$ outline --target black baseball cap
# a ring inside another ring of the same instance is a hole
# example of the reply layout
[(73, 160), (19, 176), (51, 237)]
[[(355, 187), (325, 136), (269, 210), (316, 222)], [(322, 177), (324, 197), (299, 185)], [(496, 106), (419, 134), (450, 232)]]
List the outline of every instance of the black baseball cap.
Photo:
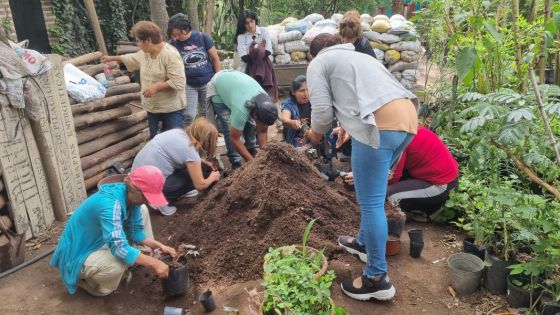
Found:
[(278, 109), (276, 105), (272, 100), (269, 95), (265, 93), (260, 93), (262, 94), (257, 95), (255, 99), (256, 107), (256, 115), (259, 120), (265, 124), (269, 126), (273, 124), (278, 118)]

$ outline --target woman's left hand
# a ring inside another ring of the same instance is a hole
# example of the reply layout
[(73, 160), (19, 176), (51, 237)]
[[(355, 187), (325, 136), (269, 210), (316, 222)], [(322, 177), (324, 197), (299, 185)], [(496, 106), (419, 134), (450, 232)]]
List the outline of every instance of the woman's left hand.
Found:
[(162, 244), (162, 246), (160, 248), (163, 253), (166, 253), (174, 257), (178, 254), (176, 252), (173, 248)]
[(148, 98), (152, 97), (156, 92), (157, 94), (157, 87), (154, 85), (150, 85), (144, 89), (143, 94), (144, 97)]

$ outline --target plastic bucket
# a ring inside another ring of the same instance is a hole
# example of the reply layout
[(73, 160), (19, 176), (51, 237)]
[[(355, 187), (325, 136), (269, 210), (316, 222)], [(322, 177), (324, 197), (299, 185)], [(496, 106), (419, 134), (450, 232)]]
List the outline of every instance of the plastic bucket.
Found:
[(480, 285), (480, 282), (484, 268), (484, 262), (479, 258), (474, 255), (465, 253), (457, 253), (452, 255), (448, 258), (449, 276), (451, 285), (459, 295), (468, 295), (477, 291)]

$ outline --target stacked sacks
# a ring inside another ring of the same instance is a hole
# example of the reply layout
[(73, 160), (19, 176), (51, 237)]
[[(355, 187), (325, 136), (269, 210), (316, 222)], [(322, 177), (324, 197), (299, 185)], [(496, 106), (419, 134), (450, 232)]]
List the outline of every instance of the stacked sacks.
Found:
[(423, 51), (413, 24), (400, 15), (393, 15), (390, 20), (387, 16), (381, 15), (374, 16), (370, 30), (364, 32), (364, 36), (370, 41), (370, 44), (376, 53), (378, 60), (383, 63), (397, 80), (407, 89), (413, 90), (418, 79), (418, 61)]

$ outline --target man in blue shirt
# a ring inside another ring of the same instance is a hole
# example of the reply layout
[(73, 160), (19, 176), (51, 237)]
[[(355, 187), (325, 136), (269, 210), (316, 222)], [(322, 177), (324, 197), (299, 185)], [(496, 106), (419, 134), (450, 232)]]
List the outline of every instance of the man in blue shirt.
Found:
[(94, 296), (105, 296), (116, 290), (126, 269), (135, 264), (152, 268), (159, 277), (166, 278), (169, 272), (169, 266), (160, 260), (144, 254), (129, 244), (129, 240), (136, 244), (141, 244), (153, 249), (158, 249), (172, 256), (177, 255), (175, 250), (153, 239), (149, 216), (147, 209), (143, 204), (148, 203), (157, 207), (168, 204), (162, 193), (164, 181), (161, 171), (157, 167), (148, 165), (137, 168), (122, 182), (102, 184), (99, 191), (88, 198), (77, 208), (68, 221), (50, 263), (51, 266), (58, 268), (62, 279), (69, 293), (74, 294), (79, 286)]

